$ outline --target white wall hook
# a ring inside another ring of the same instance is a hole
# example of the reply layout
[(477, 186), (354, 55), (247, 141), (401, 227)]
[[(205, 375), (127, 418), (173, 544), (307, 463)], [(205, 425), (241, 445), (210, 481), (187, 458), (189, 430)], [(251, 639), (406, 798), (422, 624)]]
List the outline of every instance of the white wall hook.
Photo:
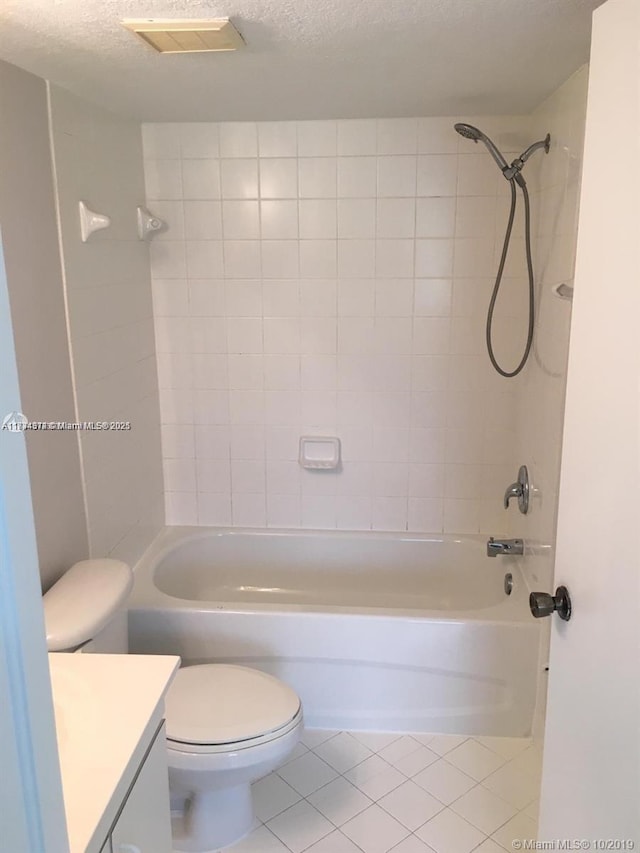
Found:
[(567, 283), (563, 282), (552, 287), (553, 293), (560, 298), (569, 301), (573, 299), (573, 294), (574, 290), (573, 283)]
[(162, 220), (154, 215), (144, 207), (140, 206), (137, 209), (137, 223), (139, 239), (145, 241), (149, 240), (157, 233), (166, 229), (166, 223)]
[(111, 225), (111, 220), (109, 216), (95, 212), (89, 208), (84, 202), (80, 201), (79, 206), (81, 238), (85, 243), (94, 232), (107, 228)]

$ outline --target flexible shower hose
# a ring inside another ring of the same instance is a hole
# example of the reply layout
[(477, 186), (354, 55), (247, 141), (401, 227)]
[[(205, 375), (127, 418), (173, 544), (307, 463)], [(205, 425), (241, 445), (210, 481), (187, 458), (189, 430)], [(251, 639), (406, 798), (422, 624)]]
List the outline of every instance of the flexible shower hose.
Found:
[(530, 207), (528, 191), (524, 182), (519, 183), (523, 193), (525, 214), (525, 236), (526, 256), (528, 272), (529, 304), (528, 332), (526, 345), (521, 361), (513, 371), (506, 371), (498, 364), (493, 350), (492, 337), (493, 316), (502, 281), (503, 274), (509, 247), (516, 209), (516, 191), (515, 186), (516, 180), (512, 178), (510, 182), (511, 192), (511, 205), (502, 252), (495, 282), (488, 309), (486, 328), (486, 341), (489, 357), (494, 368), (502, 377), (511, 378), (517, 376), (523, 369), (528, 359), (533, 341), (534, 323), (534, 280), (531, 247), (530, 222)]

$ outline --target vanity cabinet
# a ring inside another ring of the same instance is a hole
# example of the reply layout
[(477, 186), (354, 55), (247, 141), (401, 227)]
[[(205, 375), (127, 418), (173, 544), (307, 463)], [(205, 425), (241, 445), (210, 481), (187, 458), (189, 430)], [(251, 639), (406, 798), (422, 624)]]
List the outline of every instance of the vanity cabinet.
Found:
[(69, 848), (69, 853), (172, 853), (171, 821), (164, 719), (164, 696), (180, 663), (179, 657), (158, 655), (82, 654), (50, 653), (49, 660)]
[(170, 810), (165, 735), (164, 723), (158, 732), (118, 815), (103, 853), (172, 853)]

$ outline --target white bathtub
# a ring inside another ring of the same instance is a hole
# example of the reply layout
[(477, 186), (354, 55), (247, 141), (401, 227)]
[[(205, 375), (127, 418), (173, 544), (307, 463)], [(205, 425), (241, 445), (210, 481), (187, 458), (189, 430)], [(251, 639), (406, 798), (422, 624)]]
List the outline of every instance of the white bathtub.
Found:
[[(276, 675), (295, 688), (303, 701), (307, 726), (337, 729), (523, 736), (530, 733), (535, 701), (540, 627), (528, 612), (526, 587), (512, 558), (487, 559), (481, 537), (440, 537), (394, 534), (187, 528), (170, 528), (161, 533), (137, 566), (129, 616), (131, 652), (180, 654), (185, 664), (211, 661), (243, 663)], [(503, 583), (506, 571), (514, 573), (513, 595), (504, 594)]]

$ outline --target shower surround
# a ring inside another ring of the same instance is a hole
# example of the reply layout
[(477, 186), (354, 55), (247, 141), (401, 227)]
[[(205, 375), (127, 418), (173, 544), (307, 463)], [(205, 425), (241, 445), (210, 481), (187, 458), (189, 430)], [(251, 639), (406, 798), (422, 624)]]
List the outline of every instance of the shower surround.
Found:
[[(484, 350), (484, 314), (493, 282), (508, 203), (508, 185), (487, 154), (456, 135), (452, 118), (206, 124), (148, 124), (143, 126), (147, 205), (169, 225), (150, 245), (160, 392), (167, 523), (178, 524), (359, 529), (461, 533), (507, 533), (507, 517), (500, 502), (504, 486), (513, 479), (518, 380), (505, 380), (492, 372)], [(522, 255), (515, 239), (496, 322), (497, 350), (507, 364), (518, 360), (527, 301)], [(304, 471), (296, 464), (300, 434), (338, 435), (343, 443), (343, 466), (339, 472)], [(529, 142), (530, 117), (473, 117), (507, 153), (516, 156)]]

